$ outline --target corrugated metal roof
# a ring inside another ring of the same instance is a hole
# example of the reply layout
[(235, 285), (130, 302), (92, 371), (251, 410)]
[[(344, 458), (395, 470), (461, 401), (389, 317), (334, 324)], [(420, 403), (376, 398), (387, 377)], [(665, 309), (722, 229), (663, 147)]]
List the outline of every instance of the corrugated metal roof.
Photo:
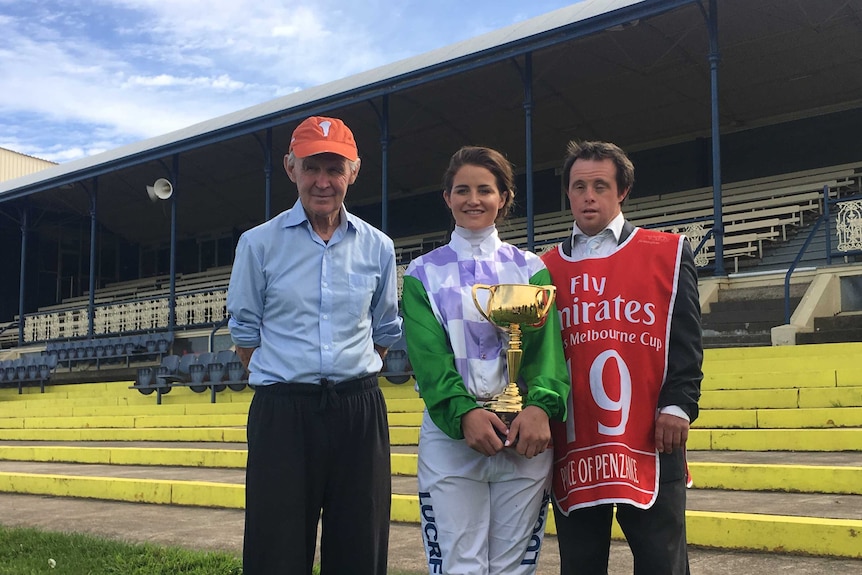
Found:
[(43, 170), (56, 164), (52, 162), (10, 150), (0, 147), (0, 182), (9, 180)]
[(596, 17), (639, 4), (660, 10), (664, 7), (688, 3), (684, 0), (586, 0), (540, 16), (448, 46), (318, 86), (313, 87), (162, 135), (144, 140), (8, 181), (0, 183), (0, 201), (14, 191), (26, 188), (33, 192), (48, 188), (73, 179), (71, 175), (81, 172), (80, 177), (92, 177), (123, 166), (159, 158), (215, 140), (262, 129), (267, 120), (270, 125), (291, 121), (307, 114), (308, 109), (325, 110), (329, 99), (351, 93), (358, 93), (388, 85), (390, 90), (406, 79), (460, 60), (480, 59), (503, 47), (530, 40)]

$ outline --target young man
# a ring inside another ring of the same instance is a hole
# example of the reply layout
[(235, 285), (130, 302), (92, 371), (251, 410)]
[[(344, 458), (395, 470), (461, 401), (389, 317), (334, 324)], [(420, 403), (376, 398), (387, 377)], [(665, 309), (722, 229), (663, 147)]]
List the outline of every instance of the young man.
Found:
[(243, 561), (245, 575), (311, 574), (318, 523), (323, 512), (320, 567), (323, 573), (381, 575), (386, 573), (391, 492), (389, 438), (385, 404), (376, 380), (386, 349), (401, 337), (401, 321), (398, 315), (394, 243), (382, 233), (348, 212), (343, 204), (349, 185), (354, 183), (361, 167), (353, 134), (340, 119), (312, 116), (296, 127), (284, 163), (289, 178), (297, 185), (299, 199), (292, 208), (243, 234), (238, 244), (228, 292), (231, 334), (239, 355), (250, 371), (249, 381), (255, 390), (248, 417), (248, 455), (246, 489), (246, 518)]
[(621, 148), (606, 142), (570, 142), (563, 168), (563, 187), (569, 199), (574, 218), (573, 235), (543, 257), (556, 286), (565, 354), (571, 369), (572, 386), (567, 423), (553, 425), (555, 463), (553, 476), (554, 506), (563, 575), (606, 575), (613, 510), (634, 555), (635, 574), (682, 575), (689, 572), (685, 533), (686, 478), (685, 447), (690, 423), (697, 417), (702, 375), (702, 349), (697, 277), (691, 248), (684, 236), (636, 228), (625, 220), (621, 207), (634, 183), (634, 167)]

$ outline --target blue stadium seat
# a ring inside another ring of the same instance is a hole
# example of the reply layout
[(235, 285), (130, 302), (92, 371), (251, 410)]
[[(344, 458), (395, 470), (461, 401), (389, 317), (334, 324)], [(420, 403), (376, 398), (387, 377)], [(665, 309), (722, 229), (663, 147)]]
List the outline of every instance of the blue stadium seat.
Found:
[(224, 359), (228, 374), (228, 387), (234, 391), (242, 391), (248, 384), (246, 370), (236, 353), (232, 350), (227, 350)]
[(230, 360), (232, 352), (229, 350), (221, 350), (212, 357), (208, 365), (207, 370), (208, 379), (213, 382), (222, 382), (227, 376), (227, 364)]
[(155, 334), (145, 334), (142, 338), (143, 344), (146, 349), (147, 353), (155, 353), (158, 347), (158, 343)]
[(14, 361), (16, 380), (21, 381), (25, 381), (27, 376), (27, 367), (23, 359), (19, 358)]
[(158, 334), (157, 340), (157, 349), (159, 353), (167, 353), (170, 348), (173, 341), (173, 332), (166, 332), (164, 333)]
[(115, 337), (117, 338), (112, 338), (113, 351), (112, 355), (115, 357), (122, 357), (125, 353), (125, 343), (124, 339), (120, 337)]
[(152, 367), (143, 367), (138, 368), (135, 383), (133, 387), (136, 387), (141, 394), (146, 395), (152, 394), (155, 390), (152, 386), (155, 382), (155, 372), (156, 368)]
[(128, 336), (120, 339), (123, 346), (123, 351), (126, 356), (132, 355), (136, 353), (139, 345), (137, 336)]
[(25, 359), (25, 364), (27, 369), (26, 376), (26, 381), (34, 382), (39, 380), (39, 356), (35, 355), (28, 355)]
[(10, 382), (14, 382), (17, 378), (17, 364), (18, 360), (8, 360), (5, 370), (6, 374), (6, 381)]
[(190, 386), (192, 391), (200, 393), (207, 389), (207, 385), (202, 385), (206, 377), (208, 364), (211, 359), (212, 354), (206, 352), (199, 355), (191, 354), (182, 357), (193, 357), (194, 359), (188, 366), (189, 380), (193, 385)]
[(53, 372), (56, 368), (58, 364), (58, 359), (56, 354), (48, 354), (47, 355), (43, 355), (38, 363), (39, 375), (39, 380), (43, 383), (48, 380), (49, 380)]
[(384, 377), (390, 382), (394, 384), (403, 384), (409, 380), (412, 372), (407, 352), (406, 338), (404, 335), (394, 344), (388, 350), (380, 376)]
[(167, 383), (169, 381), (183, 381), (183, 378), (178, 377), (179, 371), (180, 360), (179, 356), (173, 355), (167, 355), (162, 358), (160, 365), (157, 371), (156, 378), (157, 382), (165, 387), (161, 393), (169, 393), (171, 388)]
[(186, 354), (182, 356), (165, 356), (168, 357), (177, 357), (176, 369), (171, 373), (163, 375), (159, 373), (159, 377), (164, 379), (166, 382), (171, 383), (186, 384), (191, 382), (190, 369), (189, 369), (192, 364), (196, 363), (197, 357), (195, 354)]

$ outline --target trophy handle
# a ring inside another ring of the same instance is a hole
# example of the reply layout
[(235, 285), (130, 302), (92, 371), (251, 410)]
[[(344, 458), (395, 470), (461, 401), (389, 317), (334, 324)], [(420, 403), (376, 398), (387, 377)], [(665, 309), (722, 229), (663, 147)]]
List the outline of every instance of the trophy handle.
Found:
[[(537, 303), (540, 309), (540, 314), (544, 320), (555, 300), (556, 287), (552, 285), (542, 286), (543, 290), (537, 293)], [(540, 294), (544, 295), (545, 299), (544, 303), (541, 302)]]
[(492, 297), (496, 287), (484, 284), (474, 284), (472, 287), (472, 297), (475, 305), (478, 310), (484, 318), (490, 322), (494, 323), (487, 313), (482, 307), (478, 301), (477, 296), (478, 290), (484, 290), (489, 291)]

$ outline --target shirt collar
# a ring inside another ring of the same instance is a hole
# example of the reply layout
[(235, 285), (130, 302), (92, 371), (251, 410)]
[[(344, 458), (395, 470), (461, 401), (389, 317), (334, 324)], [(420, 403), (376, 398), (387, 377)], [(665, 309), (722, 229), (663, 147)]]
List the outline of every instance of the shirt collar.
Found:
[[(613, 235), (615, 242), (618, 243), (626, 220), (621, 211), (598, 235), (606, 231), (610, 231)], [(572, 240), (572, 244), (573, 246), (579, 237), (586, 240), (589, 236), (579, 229), (577, 223), (573, 223)]]
[[(484, 256), (495, 252), (502, 243), (498, 235), (498, 230), (495, 228), (478, 246), (481, 254)], [(469, 241), (458, 234), (453, 232), (450, 239), (450, 245), (457, 253), (462, 254), (473, 255), (473, 248)]]
[[(311, 225), (308, 219), (300, 200), (298, 198), (294, 205), (289, 210), (285, 212), (284, 219), (282, 223), (282, 227), (294, 227), (307, 222), (309, 226)], [(346, 207), (342, 204), (341, 212), (345, 217), (341, 218), (338, 229), (344, 232), (350, 227), (358, 232), (359, 228), (355, 223), (356, 217), (347, 211)]]

